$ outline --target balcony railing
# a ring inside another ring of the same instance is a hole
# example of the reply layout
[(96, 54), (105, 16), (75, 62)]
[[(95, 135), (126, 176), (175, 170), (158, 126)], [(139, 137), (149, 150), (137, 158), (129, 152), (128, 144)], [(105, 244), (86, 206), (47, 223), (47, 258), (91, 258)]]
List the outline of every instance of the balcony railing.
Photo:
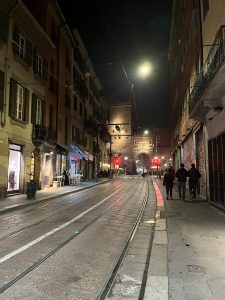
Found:
[(194, 88), (192, 89), (191, 96), (190, 95), (191, 100), (189, 104), (189, 112), (191, 117), (193, 113), (193, 112), (200, 102), (201, 98), (211, 82), (215, 76), (220, 67), (224, 61), (225, 55), (225, 25), (223, 25), (218, 32), (215, 39), (213, 44), (210, 50), (207, 58), (199, 75), (197, 75), (197, 76)]
[(43, 127), (45, 126), (35, 124), (34, 126), (33, 124), (32, 139), (34, 144), (36, 145), (40, 145), (46, 140), (47, 136), (47, 132), (46, 127)]

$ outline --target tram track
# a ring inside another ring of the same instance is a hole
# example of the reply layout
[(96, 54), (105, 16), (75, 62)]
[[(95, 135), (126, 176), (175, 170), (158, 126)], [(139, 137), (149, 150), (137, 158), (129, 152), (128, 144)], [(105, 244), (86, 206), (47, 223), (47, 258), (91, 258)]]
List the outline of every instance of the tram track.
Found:
[[(19, 274), (13, 278), (5, 284), (0, 287), (0, 294), (1, 294), (11, 287), (24, 277), (35, 269), (56, 253), (82, 233), (85, 230), (98, 220), (117, 204), (120, 201), (128, 194), (128, 191), (121, 196), (117, 199), (108, 207), (102, 212), (96, 216), (96, 217), (79, 229), (79, 231), (76, 231), (66, 239), (44, 256), (35, 262), (34, 263)], [(135, 230), (135, 229), (131, 230), (134, 234)], [(145, 185), (143, 181), (142, 186)], [(130, 190), (129, 193), (132, 193)], [(117, 192), (121, 192), (121, 190)], [(135, 189), (135, 187), (132, 188)], [(140, 211), (139, 214), (140, 216)], [(131, 238), (130, 236), (129, 239)]]
[[(69, 205), (65, 208), (58, 210), (57, 213), (54, 213), (47, 217), (40, 220), (39, 221), (29, 225), (21, 228), (12, 232), (5, 236), (1, 238), (0, 237), (0, 242), (4, 241), (28, 229), (31, 229), (39, 225), (44, 222), (49, 220), (52, 218), (62, 214), (63, 211), (69, 210), (75, 208), (79, 205), (80, 205), (80, 202), (75, 202), (77, 203), (72, 203), (72, 205)], [(36, 210), (38, 210), (43, 207), (41, 206), (27, 210), (26, 213), (31, 211), (33, 212)], [(117, 189), (120, 189), (122, 187), (123, 190), (124, 188), (125, 190), (126, 186), (122, 186), (126, 184), (124, 183), (117, 187)], [(79, 196), (79, 194), (83, 194), (87, 191), (79, 191), (81, 192), (76, 192), (75, 196)], [(57, 199), (56, 202), (60, 202), (65, 201), (65, 199)], [(46, 206), (54, 204), (51, 200), (51, 203), (43, 205)], [(87, 201), (90, 199), (85, 199), (82, 201)], [(16, 216), (17, 215), (13, 215), (14, 219)]]
[(149, 196), (149, 182), (147, 181), (148, 184), (147, 189), (147, 193), (144, 198), (136, 220), (134, 225), (128, 237), (124, 247), (114, 267), (112, 272), (109, 277), (105, 285), (102, 290), (99, 294), (96, 300), (105, 300), (109, 294), (112, 288), (119, 270), (122, 265), (127, 253), (129, 249), (130, 244), (133, 239), (136, 232), (141, 221)]

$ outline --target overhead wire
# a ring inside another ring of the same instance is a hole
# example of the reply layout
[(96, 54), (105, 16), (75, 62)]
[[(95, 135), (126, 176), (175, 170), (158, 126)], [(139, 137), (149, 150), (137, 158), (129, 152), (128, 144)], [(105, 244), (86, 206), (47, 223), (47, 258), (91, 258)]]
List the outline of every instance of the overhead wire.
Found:
[(102, 8), (101, 4), (99, 0), (96, 0), (99, 10), (102, 15), (105, 25), (113, 46), (116, 54), (118, 58), (119, 62), (121, 66), (129, 87), (130, 87), (131, 97), (133, 101), (135, 111), (138, 125), (139, 128), (140, 126), (140, 121), (136, 103), (134, 91), (134, 83), (132, 83), (128, 76), (127, 72), (121, 57), (118, 50), (115, 42), (109, 25), (104, 12)]

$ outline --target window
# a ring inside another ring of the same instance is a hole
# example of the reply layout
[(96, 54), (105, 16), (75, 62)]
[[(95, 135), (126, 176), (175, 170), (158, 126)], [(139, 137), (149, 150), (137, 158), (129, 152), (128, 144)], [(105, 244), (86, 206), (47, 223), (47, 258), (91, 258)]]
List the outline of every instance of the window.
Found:
[(22, 121), (26, 123), (29, 123), (29, 90), (19, 84), (15, 79), (11, 78), (10, 79), (10, 85), (9, 106), (9, 115), (12, 119), (16, 119), (18, 121)]
[(25, 56), (25, 39), (19, 32), (19, 46), (18, 44), (19, 48), (19, 56), (22, 58), (26, 57)]
[(37, 55), (37, 71), (39, 75), (42, 75), (43, 69), (43, 58), (39, 55)]
[(6, 43), (8, 40), (9, 22), (9, 15), (5, 13), (1, 8), (0, 11), (0, 40), (4, 41)]
[[(31, 117), (31, 123), (35, 125), (38, 125), (43, 126), (44, 124), (45, 107), (45, 103), (44, 99), (38, 96), (34, 93), (32, 95), (32, 100)], [(52, 111), (51, 113), (53, 113)]]
[(24, 101), (24, 91), (23, 87), (18, 84), (17, 85), (17, 93), (16, 110), (16, 118), (19, 120), (23, 120)]
[(41, 125), (42, 121), (42, 103), (41, 99), (38, 98), (37, 100), (36, 115), (36, 124)]

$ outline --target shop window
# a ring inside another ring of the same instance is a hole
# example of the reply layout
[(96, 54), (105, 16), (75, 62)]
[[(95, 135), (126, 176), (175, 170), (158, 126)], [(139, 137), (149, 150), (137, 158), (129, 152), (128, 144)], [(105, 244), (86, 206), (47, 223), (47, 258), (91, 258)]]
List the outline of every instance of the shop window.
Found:
[(8, 175), (8, 191), (18, 191), (20, 187), (20, 181), (21, 161), (21, 155), (22, 147), (19, 145), (14, 144), (10, 144), (9, 147), (9, 156)]

